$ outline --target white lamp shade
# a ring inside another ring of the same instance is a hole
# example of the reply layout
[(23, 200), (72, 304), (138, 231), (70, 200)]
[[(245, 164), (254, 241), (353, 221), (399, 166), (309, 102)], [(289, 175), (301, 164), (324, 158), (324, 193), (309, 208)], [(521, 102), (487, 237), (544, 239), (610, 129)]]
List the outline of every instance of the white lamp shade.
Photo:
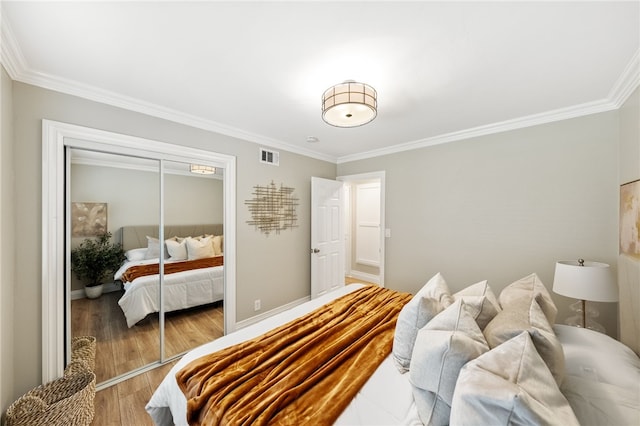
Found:
[(560, 261), (556, 263), (553, 287), (553, 291), (558, 294), (573, 298), (590, 301), (603, 302), (614, 302), (618, 301), (618, 291), (617, 286), (613, 280), (609, 265), (604, 263), (585, 261), (583, 267), (578, 261)]

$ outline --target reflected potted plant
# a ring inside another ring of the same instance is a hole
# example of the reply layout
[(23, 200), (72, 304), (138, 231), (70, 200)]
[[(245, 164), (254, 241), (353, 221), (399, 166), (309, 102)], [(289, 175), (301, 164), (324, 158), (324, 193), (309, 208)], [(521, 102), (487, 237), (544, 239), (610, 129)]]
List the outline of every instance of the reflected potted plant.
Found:
[(71, 269), (76, 275), (85, 285), (85, 292), (88, 298), (98, 298), (102, 293), (103, 287), (103, 283), (109, 275), (113, 273), (121, 266), (125, 259), (125, 253), (121, 245), (109, 242), (112, 234), (108, 232), (100, 235), (96, 239), (87, 238), (77, 247), (71, 250)]

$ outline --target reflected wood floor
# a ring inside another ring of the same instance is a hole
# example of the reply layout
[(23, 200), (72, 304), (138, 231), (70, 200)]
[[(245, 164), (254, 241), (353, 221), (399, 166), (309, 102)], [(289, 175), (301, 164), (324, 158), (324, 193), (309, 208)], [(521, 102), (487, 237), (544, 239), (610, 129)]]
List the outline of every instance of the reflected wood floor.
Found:
[[(159, 360), (159, 327), (158, 314), (150, 315), (131, 328), (127, 328), (125, 317), (117, 303), (123, 292), (104, 293), (99, 299), (83, 299), (73, 300), (71, 306), (71, 328), (73, 336), (91, 335), (96, 337), (96, 371), (97, 383)], [(127, 426), (154, 425), (144, 408), (153, 392), (176, 361), (174, 361), (95, 393), (95, 417), (92, 425), (98, 426), (109, 425), (122, 425)], [(218, 303), (167, 314), (165, 318), (165, 352), (167, 357), (179, 354), (223, 335), (223, 305)]]

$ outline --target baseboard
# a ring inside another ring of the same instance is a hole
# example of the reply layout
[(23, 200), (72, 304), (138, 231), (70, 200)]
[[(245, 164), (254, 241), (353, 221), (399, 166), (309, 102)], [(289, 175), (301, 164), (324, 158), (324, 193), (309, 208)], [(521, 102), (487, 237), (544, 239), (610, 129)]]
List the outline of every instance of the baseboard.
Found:
[[(103, 293), (118, 291), (121, 289), (121, 285), (114, 283), (108, 283), (103, 285)], [(84, 289), (79, 289), (75, 290), (72, 290), (70, 294), (71, 298), (71, 300), (75, 300), (79, 299), (86, 298), (86, 295)]]
[(380, 284), (380, 280), (378, 275), (375, 275), (357, 271), (353, 270), (351, 270), (347, 275), (352, 278), (354, 278), (360, 280), (377, 284)]
[(236, 322), (236, 330), (238, 330), (258, 322), (274, 315), (285, 311), (306, 302), (310, 300), (310, 296), (307, 296), (276, 308), (257, 315), (241, 321)]

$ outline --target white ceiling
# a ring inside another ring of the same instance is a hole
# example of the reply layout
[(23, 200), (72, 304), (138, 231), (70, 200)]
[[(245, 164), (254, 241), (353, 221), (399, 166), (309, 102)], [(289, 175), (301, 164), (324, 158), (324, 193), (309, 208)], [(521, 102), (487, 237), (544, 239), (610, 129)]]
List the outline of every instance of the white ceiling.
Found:
[[(22, 2), (2, 1), (2, 62), (14, 80), (54, 89), (253, 141), (261, 144), (339, 162), (617, 108), (639, 83), (640, 1), (499, 2), (324, 2), (243, 2)], [(332, 85), (349, 79), (370, 83), (378, 92), (378, 116), (372, 123), (356, 128), (335, 128), (322, 121), (320, 107), (322, 92)], [(305, 142), (310, 135), (319, 138), (319, 143)]]

